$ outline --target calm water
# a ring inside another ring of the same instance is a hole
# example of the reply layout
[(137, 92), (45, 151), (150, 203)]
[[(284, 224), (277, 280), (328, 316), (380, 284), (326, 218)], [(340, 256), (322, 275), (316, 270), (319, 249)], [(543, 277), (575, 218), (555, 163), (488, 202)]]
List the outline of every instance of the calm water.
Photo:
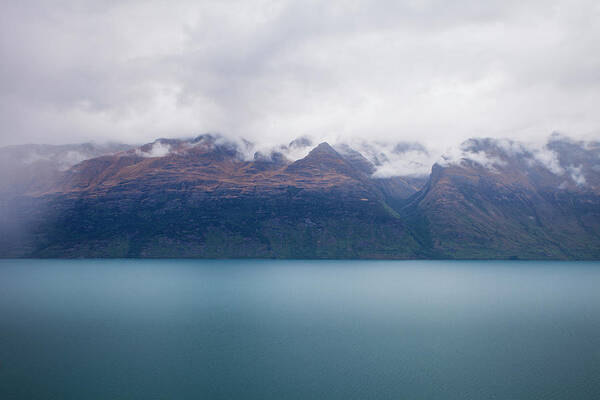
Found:
[(60, 261), (0, 260), (0, 399), (472, 399), (600, 399), (600, 263), (488, 262), (275, 261), (118, 260)]

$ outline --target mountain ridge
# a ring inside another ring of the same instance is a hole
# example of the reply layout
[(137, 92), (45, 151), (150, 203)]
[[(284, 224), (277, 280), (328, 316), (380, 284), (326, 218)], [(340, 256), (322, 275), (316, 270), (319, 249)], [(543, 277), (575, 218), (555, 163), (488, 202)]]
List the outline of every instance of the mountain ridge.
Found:
[[(430, 177), (399, 176), (377, 177), (377, 165), (351, 146), (321, 143), (314, 147), (305, 139), (266, 153), (250, 152), (251, 143), (235, 144), (212, 135), (202, 135), (192, 139), (158, 139), (152, 143), (86, 159), (57, 174), (42, 185), (27, 186), (25, 190), (0, 196), (4, 239), (0, 241), (0, 257), (232, 257), (369, 258), (506, 258), (545, 259), (600, 259), (600, 146), (553, 138), (542, 149), (531, 149), (517, 142), (492, 139), (471, 139), (463, 143), (457, 153), (448, 155), (432, 166)], [(292, 161), (284, 154), (289, 147), (310, 149), (305, 156)], [(421, 152), (425, 151), (413, 144), (398, 147), (400, 154), (407, 149)]]

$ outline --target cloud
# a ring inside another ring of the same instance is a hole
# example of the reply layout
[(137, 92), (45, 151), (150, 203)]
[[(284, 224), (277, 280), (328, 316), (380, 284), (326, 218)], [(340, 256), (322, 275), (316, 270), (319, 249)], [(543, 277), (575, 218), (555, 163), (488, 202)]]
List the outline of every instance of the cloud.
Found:
[(484, 168), (494, 171), (499, 167), (505, 166), (507, 163), (506, 158), (511, 157), (515, 155), (519, 156), (521, 154), (515, 151), (516, 145), (510, 141), (487, 138), (472, 138), (457, 146), (453, 146), (447, 149), (436, 162), (443, 166), (470, 164), (476, 164)]
[(576, 166), (570, 165), (567, 169), (570, 174), (570, 175), (573, 180), (578, 186), (582, 186), (586, 184), (586, 180), (584, 175), (583, 174), (582, 169), (582, 165)]
[(350, 140), (343, 142), (360, 153), (375, 166), (375, 171), (372, 175), (377, 178), (385, 178), (393, 176), (423, 176), (428, 175), (435, 160), (436, 156), (428, 151), (423, 145), (413, 142), (397, 142), (378, 140), (371, 141), (361, 140)]
[(580, 138), (599, 138), (600, 117), (595, 105), (600, 103), (600, 24), (596, 24), (600, 6), (594, 0), (509, 1), (353, 1), (181, 1), (175, 2), (126, 0), (121, 2), (60, 0), (20, 1), (3, 4), (0, 16), (0, 122), (0, 145), (28, 142), (62, 143), (109, 140), (142, 143), (161, 137), (184, 137), (206, 132), (220, 132), (233, 140), (245, 138), (259, 146), (278, 146), (304, 134), (320, 138), (337, 137), (339, 142), (363, 139), (393, 142), (421, 142), (435, 154), (470, 137), (492, 136), (537, 140), (556, 129)]
[(427, 176), (431, 171), (432, 163), (429, 163), (431, 157), (420, 152), (413, 152), (408, 152), (401, 157), (394, 157), (389, 161), (377, 166), (373, 176), (377, 178), (385, 178), (395, 176)]
[(314, 148), (314, 143), (312, 139), (305, 136), (294, 140), (287, 144), (273, 141), (260, 141), (256, 143), (242, 140), (237, 140), (233, 142), (244, 160), (249, 161), (260, 159), (269, 161), (273, 161), (282, 157), (286, 160), (293, 161), (303, 158)]
[(171, 147), (170, 145), (159, 140), (149, 145), (149, 150), (145, 151), (140, 148), (136, 149), (135, 152), (139, 156), (147, 158), (159, 157), (163, 157), (167, 155), (171, 152)]
[(542, 165), (547, 169), (556, 175), (563, 175), (565, 171), (561, 166), (557, 154), (553, 151), (544, 146), (543, 148), (537, 149), (533, 152), (534, 157), (532, 161), (534, 161)]
[(111, 143), (102, 144), (94, 143), (85, 143), (76, 145), (21, 145), (5, 147), (0, 150), (0, 161), (2, 161), (2, 167), (6, 169), (8, 174), (12, 175), (15, 169), (27, 168), (31, 167), (43, 169), (47, 172), (51, 170), (65, 171), (71, 167), (85, 160), (103, 155), (114, 154), (123, 151), (129, 150), (130, 146), (122, 145)]
[[(580, 186), (586, 183), (582, 166), (569, 165), (567, 159), (583, 151), (592, 152), (589, 142), (575, 141), (563, 135), (553, 134), (544, 142), (523, 142), (507, 139), (481, 138), (472, 138), (455, 147), (449, 147), (437, 162), (442, 166), (459, 165), (466, 163), (474, 163), (490, 170), (498, 172), (505, 167), (513, 167), (520, 168), (519, 165), (525, 168), (539, 166), (560, 177), (568, 172), (572, 179)], [(550, 146), (559, 144), (559, 149), (564, 145), (568, 146), (568, 151), (555, 150)]]

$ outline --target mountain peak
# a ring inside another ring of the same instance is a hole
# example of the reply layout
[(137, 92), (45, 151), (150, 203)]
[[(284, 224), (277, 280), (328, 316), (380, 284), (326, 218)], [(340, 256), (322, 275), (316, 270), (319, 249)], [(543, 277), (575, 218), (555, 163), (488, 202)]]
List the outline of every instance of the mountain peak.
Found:
[(287, 167), (288, 172), (299, 172), (310, 175), (322, 175), (328, 173), (333, 173), (354, 178), (358, 178), (361, 172), (356, 169), (341, 155), (330, 145), (326, 142), (322, 142), (310, 151), (308, 155), (302, 159), (298, 160)]
[(339, 156), (339, 155), (335, 149), (330, 145), (326, 142), (322, 142), (310, 151), (309, 155), (314, 154), (329, 154)]
[(326, 142), (322, 142), (310, 151), (307, 156), (296, 162), (315, 162), (322, 163), (328, 161), (326, 160), (337, 162), (345, 162), (344, 158), (330, 145)]

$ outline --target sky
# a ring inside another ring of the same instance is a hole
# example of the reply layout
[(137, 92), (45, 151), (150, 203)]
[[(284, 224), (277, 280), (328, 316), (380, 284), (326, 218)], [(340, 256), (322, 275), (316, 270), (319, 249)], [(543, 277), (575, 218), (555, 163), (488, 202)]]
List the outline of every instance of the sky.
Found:
[(597, 0), (539, 1), (510, 0), (352, 1), (225, 1), (72, 1), (68, 0), (32, 1), (3, 2), (0, 8), (0, 146), (25, 143), (75, 143), (84, 141), (142, 143), (161, 137), (186, 137), (208, 132), (265, 143), (284, 143), (303, 135), (330, 141), (417, 141), (434, 148), (449, 146), (471, 137), (506, 137), (535, 142), (555, 131), (579, 139), (600, 139), (600, 4)]

